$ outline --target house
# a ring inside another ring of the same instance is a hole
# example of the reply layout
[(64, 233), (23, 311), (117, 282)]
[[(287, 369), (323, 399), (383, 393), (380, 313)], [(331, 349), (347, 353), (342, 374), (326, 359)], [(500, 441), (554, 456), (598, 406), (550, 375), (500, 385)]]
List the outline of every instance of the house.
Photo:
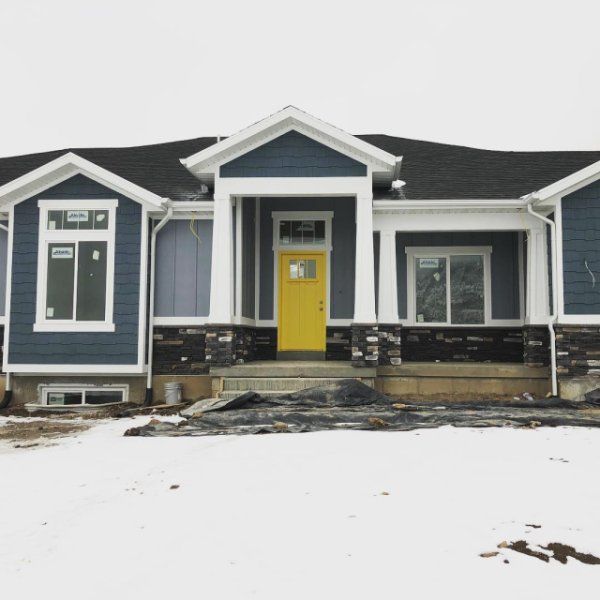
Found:
[(485, 150), (379, 135), (351, 135), (294, 107), (288, 107), (225, 139), (203, 138), (140, 147), (73, 149), (0, 159), (1, 282), (5, 403), (98, 404), (121, 400), (150, 401), (164, 380), (179, 379), (197, 394), (209, 394), (211, 372), (264, 360), (329, 361), (385, 381), (385, 390), (399, 390), (414, 374), (442, 369), (448, 379), (460, 375), (461, 369), (483, 366), (487, 380), (497, 380), (504, 368), (542, 370), (543, 389), (574, 396), (595, 386), (600, 369), (600, 152), (510, 152)]

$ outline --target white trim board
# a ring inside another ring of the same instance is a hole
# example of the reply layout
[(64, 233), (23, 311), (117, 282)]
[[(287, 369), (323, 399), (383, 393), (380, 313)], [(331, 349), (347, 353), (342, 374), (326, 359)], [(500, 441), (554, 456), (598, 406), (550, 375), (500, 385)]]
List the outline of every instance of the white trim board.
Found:
[[(37, 271), (36, 302), (36, 315), (33, 327), (33, 332), (84, 332), (115, 331), (113, 316), (114, 298), (116, 224), (118, 201), (114, 200), (45, 200), (41, 199), (38, 203), (39, 211)], [(77, 303), (78, 277), (77, 271), (79, 243), (88, 241), (105, 242), (107, 247), (105, 301), (105, 317), (103, 321), (81, 321), (76, 319)], [(74, 244), (77, 250), (74, 254), (75, 269), (74, 274), (73, 318), (65, 320), (48, 319), (46, 312), (46, 299), (48, 272), (48, 249), (50, 244), (61, 242)], [(54, 210), (108, 210), (108, 228), (99, 230), (53, 229), (48, 228), (48, 213)]]
[[(332, 222), (334, 215), (334, 211), (272, 211), (271, 215), (273, 227), (273, 316), (272, 320), (277, 328), (279, 312), (278, 300), (279, 294), (279, 256), (281, 252), (324, 252), (326, 260), (326, 326), (331, 320), (331, 303), (330, 299), (331, 281), (332, 226)], [(304, 245), (280, 244), (279, 237), (279, 223), (285, 220), (318, 220), (325, 221), (325, 239), (323, 244)]]
[(296, 130), (307, 136), (363, 163), (372, 165), (379, 170), (393, 172), (396, 162), (395, 156), (315, 117), (293, 106), (289, 106), (202, 150), (181, 160), (182, 164), (191, 171), (197, 174), (206, 173), (216, 173), (220, 165), (248, 152), (291, 130)]
[(63, 155), (11, 181), (0, 187), (0, 206), (15, 204), (42, 192), (76, 175), (81, 174), (114, 191), (142, 204), (146, 204), (148, 208), (162, 209), (164, 202), (163, 198), (83, 158), (72, 152), (68, 152)]

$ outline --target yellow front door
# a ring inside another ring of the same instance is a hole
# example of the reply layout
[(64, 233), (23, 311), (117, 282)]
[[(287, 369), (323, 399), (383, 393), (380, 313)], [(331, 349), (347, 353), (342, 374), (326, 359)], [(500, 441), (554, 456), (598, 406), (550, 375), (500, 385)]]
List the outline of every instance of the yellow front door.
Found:
[(326, 315), (325, 280), (325, 252), (281, 252), (279, 259), (279, 305), (278, 350), (283, 351), (325, 351), (326, 339)]

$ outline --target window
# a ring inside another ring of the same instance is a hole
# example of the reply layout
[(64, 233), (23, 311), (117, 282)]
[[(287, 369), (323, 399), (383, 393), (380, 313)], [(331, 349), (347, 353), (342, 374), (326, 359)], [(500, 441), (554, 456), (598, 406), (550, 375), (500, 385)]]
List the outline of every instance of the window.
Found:
[(281, 220), (279, 223), (279, 239), (280, 245), (321, 245), (325, 243), (325, 220)]
[(57, 385), (42, 385), (39, 389), (39, 396), (41, 404), (49, 406), (63, 406), (94, 405), (94, 406), (127, 402), (128, 386), (95, 386), (67, 385), (63, 386)]
[(114, 261), (115, 223), (117, 200), (61, 201), (40, 200), (40, 216), (37, 307), (34, 331), (114, 331), (112, 316)]
[(290, 271), (289, 278), (292, 279), (316, 279), (317, 275), (316, 270), (316, 259), (290, 259), (289, 264)]
[(415, 323), (432, 324), (475, 325), (485, 324), (489, 319), (488, 303), (491, 284), (488, 278), (490, 248), (450, 248), (445, 251), (437, 251), (433, 249), (406, 249), (413, 274), (414, 294), (412, 312)]

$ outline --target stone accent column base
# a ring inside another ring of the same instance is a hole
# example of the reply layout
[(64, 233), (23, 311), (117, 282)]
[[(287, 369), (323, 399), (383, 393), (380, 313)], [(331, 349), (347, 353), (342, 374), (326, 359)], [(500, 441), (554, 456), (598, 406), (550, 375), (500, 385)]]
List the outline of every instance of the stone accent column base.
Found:
[(560, 379), (578, 377), (600, 377), (600, 327), (586, 326), (556, 326), (557, 372)]
[(254, 360), (255, 353), (256, 337), (254, 328), (244, 327), (233, 325), (208, 325), (206, 328), (206, 362), (212, 366), (230, 366), (234, 364), (242, 364)]
[(367, 324), (352, 324), (352, 365), (356, 367), (377, 367), (379, 359), (379, 333), (377, 325)]
[(379, 325), (379, 365), (400, 365), (402, 361), (401, 356), (401, 337), (402, 325)]
[(526, 366), (535, 367), (549, 366), (550, 362), (550, 345), (549, 332), (547, 326), (538, 326), (528, 325), (523, 327), (524, 363)]

